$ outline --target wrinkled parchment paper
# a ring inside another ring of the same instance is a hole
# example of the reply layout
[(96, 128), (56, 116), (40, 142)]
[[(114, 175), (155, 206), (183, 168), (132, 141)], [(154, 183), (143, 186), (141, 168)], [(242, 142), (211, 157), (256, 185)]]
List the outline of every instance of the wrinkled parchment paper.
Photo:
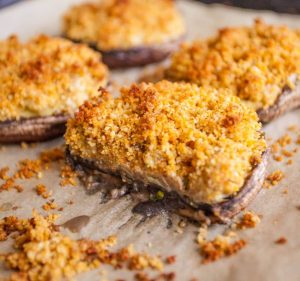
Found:
[[(254, 229), (244, 231), (240, 234), (248, 243), (247, 247), (233, 256), (208, 265), (202, 265), (195, 240), (198, 227), (189, 224), (182, 234), (176, 231), (179, 218), (173, 214), (173, 225), (170, 229), (166, 228), (168, 221), (166, 216), (154, 217), (140, 224), (141, 216), (131, 214), (133, 203), (128, 197), (100, 205), (99, 194), (87, 195), (83, 187), (59, 187), (59, 168), (55, 166), (45, 174), (41, 180), (34, 179), (25, 181), (21, 184), (26, 188), (21, 194), (14, 191), (0, 193), (0, 206), (6, 202), (18, 207), (17, 210), (0, 211), (0, 218), (11, 214), (22, 217), (30, 217), (33, 207), (45, 214), (41, 207), (46, 201), (37, 195), (33, 189), (37, 183), (44, 183), (53, 193), (53, 197), (59, 207), (64, 207), (59, 223), (79, 215), (91, 215), (90, 223), (78, 233), (66, 232), (74, 238), (85, 237), (99, 239), (115, 233), (118, 237), (118, 246), (124, 246), (133, 243), (136, 249), (164, 256), (177, 255), (176, 263), (165, 268), (167, 272), (176, 271), (176, 280), (187, 281), (193, 279), (211, 281), (232, 281), (245, 280), (278, 281), (283, 280), (300, 281), (300, 212), (297, 208), (300, 204), (300, 151), (294, 158), (294, 163), (290, 166), (272, 161), (268, 167), (269, 172), (279, 168), (285, 172), (285, 179), (277, 186), (269, 190), (263, 190), (249, 208), (262, 216), (262, 222)], [(3, 39), (12, 33), (17, 33), (23, 40), (40, 33), (60, 35), (60, 16), (71, 4), (81, 2), (77, 0), (29, 0), (0, 11), (0, 38)], [(254, 18), (259, 16), (269, 23), (284, 23), (292, 27), (300, 27), (300, 16), (280, 15), (269, 12), (263, 12), (244, 10), (222, 6), (206, 6), (195, 2), (180, 1), (179, 6), (185, 17), (188, 27), (188, 39), (198, 37), (203, 38), (212, 34), (220, 27), (232, 25), (251, 24)], [(37, 145), (37, 147), (23, 150), (18, 146), (7, 146), (0, 153), (0, 166), (14, 167), (18, 160), (28, 158), (36, 158), (39, 151), (62, 144), (62, 138)], [(283, 134), (288, 126), (300, 123), (300, 110), (288, 114), (265, 127), (266, 135), (275, 139)], [(77, 276), (77, 280), (114, 280), (118, 279), (133, 280), (131, 272), (103, 267), (104, 273), (97, 270)], [(127, 71), (123, 70), (113, 73), (113, 78), (120, 84), (128, 84), (138, 78), (143, 69), (134, 69)], [(210, 231), (212, 235), (223, 232), (226, 226), (213, 226)], [(284, 235), (288, 241), (285, 245), (276, 245), (274, 241)], [(10, 249), (11, 242), (0, 243), (0, 253)], [(0, 266), (0, 277), (6, 276), (8, 272)], [(73, 206), (66, 203), (70, 200), (74, 201)], [(282, 194), (285, 189), (289, 190), (287, 194)]]

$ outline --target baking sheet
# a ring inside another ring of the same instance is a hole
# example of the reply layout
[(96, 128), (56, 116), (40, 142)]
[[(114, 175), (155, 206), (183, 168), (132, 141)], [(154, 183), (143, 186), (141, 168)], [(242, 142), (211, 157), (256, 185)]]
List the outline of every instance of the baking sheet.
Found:
[[(132, 243), (137, 250), (164, 256), (177, 255), (176, 263), (165, 268), (167, 272), (176, 271), (176, 280), (188, 281), (193, 278), (209, 281), (226, 280), (230, 281), (249, 280), (277, 281), (281, 280), (300, 281), (300, 210), (296, 207), (300, 205), (300, 151), (293, 157), (294, 163), (290, 166), (272, 160), (268, 168), (269, 172), (279, 168), (285, 173), (285, 178), (278, 186), (262, 191), (248, 209), (262, 215), (262, 222), (254, 229), (244, 231), (239, 234), (249, 243), (244, 250), (233, 256), (208, 265), (202, 265), (196, 242), (197, 226), (189, 224), (181, 234), (176, 230), (179, 219), (176, 215), (172, 216), (173, 226), (167, 229), (168, 220), (166, 216), (154, 217), (140, 224), (141, 216), (131, 214), (133, 203), (128, 196), (102, 205), (98, 194), (88, 195), (82, 186), (72, 187), (60, 187), (59, 167), (55, 165), (45, 173), (41, 180), (35, 179), (23, 181), (24, 190), (21, 194), (13, 191), (0, 193), (0, 206), (6, 202), (18, 207), (17, 210), (0, 211), (0, 218), (11, 214), (22, 217), (29, 217), (33, 208), (37, 209), (43, 214), (47, 213), (40, 208), (46, 201), (37, 195), (33, 189), (37, 183), (44, 183), (53, 193), (53, 197), (59, 207), (65, 207), (58, 222), (60, 223), (79, 215), (89, 215), (91, 219), (89, 224), (78, 233), (67, 233), (75, 238), (84, 237), (98, 239), (113, 234), (118, 236), (118, 246), (124, 246)], [(77, 0), (28, 0), (0, 11), (0, 38), (3, 39), (12, 33), (19, 34), (23, 40), (40, 33), (59, 35), (60, 27), (60, 15), (73, 3), (81, 2)], [(259, 16), (269, 23), (284, 23), (292, 27), (300, 27), (300, 16), (280, 15), (269, 12), (248, 11), (216, 5), (208, 6), (188, 1), (179, 1), (179, 5), (186, 19), (189, 31), (188, 39), (208, 36), (214, 33), (217, 28), (230, 25), (251, 24), (254, 18)], [(4, 147), (0, 152), (0, 167), (7, 166), (13, 167), (21, 159), (35, 159), (40, 151), (61, 145), (62, 139), (52, 141), (40, 144), (33, 148), (22, 149), (17, 145)], [(299, 124), (300, 109), (288, 114), (265, 127), (266, 135), (275, 139), (283, 135), (290, 125)], [(114, 280), (119, 279), (132, 280), (132, 273), (125, 270), (116, 271), (104, 266), (105, 271), (100, 274), (97, 270), (78, 275), (76, 280)], [(127, 71), (123, 70), (114, 72), (112, 77), (120, 84), (128, 84), (138, 78), (144, 70), (140, 68)], [(213, 226), (210, 231), (211, 236), (223, 232), (226, 226)], [(273, 242), (281, 236), (286, 237), (288, 242), (284, 245), (277, 245)], [(0, 251), (4, 252), (10, 249), (10, 241), (0, 243)], [(8, 272), (0, 266), (0, 277), (7, 276)], [(73, 201), (73, 205), (68, 204), (69, 199)], [(149, 72), (152, 67), (145, 67)], [(282, 193), (287, 189), (288, 193)]]

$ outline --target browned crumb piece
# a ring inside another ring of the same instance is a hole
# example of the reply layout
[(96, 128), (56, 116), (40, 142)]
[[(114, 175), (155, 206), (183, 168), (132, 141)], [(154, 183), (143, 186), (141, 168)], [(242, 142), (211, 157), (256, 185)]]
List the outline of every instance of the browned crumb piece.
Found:
[(35, 190), (36, 188), (36, 193), (40, 196), (41, 196), (45, 199), (49, 198), (50, 194), (47, 190), (46, 186), (42, 184), (38, 184), (37, 186), (36, 184)]
[(8, 217), (3, 218), (5, 219), (0, 220), (0, 241), (3, 241), (7, 239), (10, 233), (11, 233), (19, 229), (20, 227), (20, 223), (16, 216), (10, 216)]
[(21, 144), (20, 145), (23, 150), (28, 148), (28, 144), (25, 142), (21, 142)]
[(293, 160), (291, 159), (290, 159), (285, 163), (288, 165), (292, 165), (293, 164)]
[(65, 151), (61, 148), (54, 148), (49, 150), (43, 151), (40, 154), (40, 159), (41, 161), (44, 165), (49, 164), (53, 162), (57, 162), (65, 159), (64, 152)]
[(147, 274), (143, 272), (140, 272), (135, 274), (135, 280), (138, 281), (171, 281), (175, 280), (175, 274), (174, 272), (166, 273), (162, 273), (152, 278), (149, 277), (148, 274)]
[(285, 237), (281, 237), (279, 238), (274, 242), (277, 244), (286, 244), (287, 243), (287, 239)]
[(295, 132), (297, 132), (299, 130), (299, 126), (295, 125), (291, 125), (288, 127), (288, 131)]
[[(41, 152), (38, 159), (30, 160), (32, 159), (24, 159), (18, 162), (17, 166), (17, 170), (10, 178), (7, 174), (10, 168), (6, 167), (0, 169), (0, 179), (5, 180), (5, 182), (0, 185), (0, 192), (6, 190), (15, 189), (20, 193), (24, 188), (14, 182), (19, 179), (25, 180), (23, 179), (30, 179), (34, 177), (38, 178), (42, 178), (42, 171), (48, 169), (52, 163), (57, 162), (64, 160), (64, 150), (61, 148), (53, 148), (55, 149), (46, 150)], [(72, 178), (70, 172), (68, 182), (75, 182), (75, 179)]]
[(12, 178), (8, 178), (4, 183), (0, 185), (0, 192), (4, 191), (5, 190), (15, 189), (17, 192), (21, 192), (23, 191), (23, 187), (20, 185), (15, 183), (15, 180)]
[(136, 253), (133, 252), (131, 247), (130, 246), (128, 247), (129, 255), (131, 257), (129, 261), (128, 268), (131, 270), (143, 270), (147, 268), (150, 268), (158, 270), (162, 270), (163, 268), (163, 264), (160, 259), (156, 257), (152, 257), (146, 254), (142, 254)]
[(0, 169), (0, 179), (3, 180), (7, 180), (9, 178), (7, 174), (9, 170), (9, 166), (8, 168), (7, 166)]
[(276, 142), (271, 145), (271, 149), (273, 154), (276, 153), (278, 153), (280, 149), (279, 144)]
[(288, 189), (285, 189), (285, 191), (284, 189), (282, 193), (286, 195), (287, 193), (288, 195)]
[(35, 160), (25, 159), (20, 161), (19, 160), (18, 166), (19, 170), (15, 173), (14, 178), (17, 179), (29, 179), (33, 177), (38, 177), (38, 174), (42, 171), (41, 162), (39, 159)]
[(259, 222), (260, 224), (260, 217), (256, 214), (252, 212), (248, 211), (249, 212), (245, 212), (238, 223), (236, 225), (238, 229), (254, 228)]
[(268, 187), (270, 187), (270, 185), (274, 186), (278, 184), (284, 177), (284, 173), (282, 171), (278, 170), (275, 171), (267, 176), (266, 179), (266, 184), (263, 186)]
[(217, 236), (216, 238), (211, 241), (205, 242), (201, 247), (201, 254), (203, 258), (202, 263), (205, 264), (209, 263), (214, 262), (224, 257), (227, 257), (232, 255), (236, 253), (246, 246), (246, 241), (242, 239), (240, 239), (231, 243), (229, 237), (225, 236)]
[(57, 204), (55, 202), (49, 201), (50, 202), (46, 202), (42, 207), (45, 211), (53, 210), (57, 208)]
[(278, 162), (281, 162), (283, 159), (284, 158), (280, 155), (273, 155), (273, 159)]
[(176, 256), (174, 255), (170, 256), (169, 255), (166, 259), (166, 263), (169, 264), (174, 264), (176, 261)]
[(14, 188), (15, 184), (15, 182), (12, 178), (8, 178), (10, 179), (7, 179), (4, 183), (0, 185), (0, 191), (8, 190)]
[(291, 136), (287, 134), (284, 135), (277, 140), (277, 142), (281, 147), (285, 147), (290, 144), (291, 144), (292, 140)]
[(18, 184), (16, 184), (15, 186), (14, 184), (14, 189), (18, 190), (16, 191), (18, 192), (22, 192), (24, 190), (23, 186), (22, 186)]
[[(116, 237), (112, 236), (102, 240), (96, 241), (84, 239), (74, 240), (67, 236), (59, 232), (59, 228), (55, 227), (54, 223), (58, 216), (56, 215), (51, 215), (44, 217), (38, 214), (34, 210), (32, 218), (26, 219), (19, 219), (15, 217), (8, 217), (0, 220), (0, 234), (1, 240), (5, 240), (10, 233), (14, 232), (14, 247), (16, 251), (10, 253), (2, 254), (0, 257), (4, 264), (7, 268), (16, 271), (11, 276), (10, 280), (38, 281), (59, 280), (63, 278), (69, 279), (79, 273), (98, 268), (103, 264), (111, 265), (115, 268), (120, 268), (124, 266), (131, 268), (131, 264), (135, 264), (136, 269), (149, 267), (156, 269), (161, 269), (161, 263), (158, 258), (134, 252), (132, 247), (124, 248), (116, 252), (111, 252), (109, 248), (116, 244)], [(141, 261), (136, 257), (141, 256)], [(164, 280), (174, 280), (172, 279), (161, 279)], [(141, 265), (137, 265), (140, 261)]]
[(75, 173), (69, 165), (65, 165), (61, 167), (60, 177), (62, 178), (60, 182), (61, 187), (62, 186), (66, 186), (69, 185), (76, 186), (77, 184), (77, 178), (76, 171)]
[(300, 137), (299, 135), (296, 141), (296, 144), (300, 144)]
[(282, 150), (282, 155), (286, 157), (292, 157), (294, 153), (285, 149)]

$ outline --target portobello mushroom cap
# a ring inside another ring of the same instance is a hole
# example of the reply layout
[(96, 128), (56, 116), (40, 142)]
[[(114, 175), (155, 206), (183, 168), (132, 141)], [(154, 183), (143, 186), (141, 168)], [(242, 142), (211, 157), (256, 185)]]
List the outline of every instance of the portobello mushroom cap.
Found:
[[(187, 83), (172, 83), (168, 81), (162, 81), (155, 84), (150, 83), (134, 84), (128, 88), (122, 88), (120, 97), (114, 98), (104, 89), (99, 97), (88, 101), (82, 106), (74, 118), (69, 119), (65, 136), (67, 161), (78, 172), (89, 192), (101, 190), (103, 195), (114, 198), (128, 193), (155, 194), (159, 191), (163, 191), (163, 200), (156, 200), (170, 211), (174, 211), (195, 221), (226, 222), (249, 204), (261, 188), (265, 175), (268, 155), (265, 141), (256, 112), (226, 90), (203, 87)], [(154, 202), (140, 203), (134, 208), (135, 212), (142, 213), (143, 209), (154, 210)]]
[(142, 66), (153, 63), (159, 62), (165, 59), (178, 49), (180, 43), (184, 40), (184, 36), (181, 36), (178, 40), (173, 40), (159, 44), (151, 45), (140, 46), (127, 49), (115, 49), (110, 51), (104, 50), (99, 49), (95, 43), (76, 40), (63, 36), (77, 43), (86, 43), (92, 48), (100, 52), (101, 53), (103, 62), (111, 69), (123, 68), (132, 67)]
[(29, 142), (33, 142), (49, 140), (60, 136), (64, 134), (66, 127), (66, 122), (69, 116), (63, 115), (52, 115), (54, 116), (39, 117), (16, 120), (12, 120), (8, 121), (0, 122), (0, 143), (10, 143)]
[(164, 78), (173, 81), (182, 81), (219, 88), (228, 88), (245, 103), (255, 109), (262, 123), (267, 123), (284, 114), (300, 106), (300, 37), (298, 32), (285, 26), (277, 26), (269, 25), (260, 20), (256, 20), (253, 26), (247, 27), (236, 27), (220, 29), (216, 35), (205, 40), (198, 40), (183, 44), (178, 51), (173, 54), (170, 65), (165, 71)]
[(148, 1), (140, 0), (121, 1), (109, 0), (92, 3), (85, 3), (74, 6), (69, 9), (64, 16), (63, 27), (63, 35), (73, 41), (85, 43), (102, 53), (104, 64), (106, 64), (111, 68), (118, 68), (140, 66), (161, 61), (176, 50), (185, 33), (185, 28), (181, 14), (178, 11), (174, 2), (167, 0)]
[(97, 88), (107, 86), (108, 69), (101, 61), (101, 55), (85, 45), (77, 44), (65, 39), (39, 35), (24, 43), (20, 42), (17, 36), (12, 36), (0, 42), (0, 143), (15, 143), (25, 141), (42, 141), (57, 137), (64, 133), (66, 121), (78, 108), (84, 101), (98, 94)]
[(204, 222), (208, 224), (213, 223), (228, 223), (236, 215), (250, 204), (262, 188), (265, 177), (269, 154), (267, 149), (263, 154), (262, 161), (256, 165), (254, 165), (250, 174), (246, 180), (243, 186), (236, 194), (225, 199), (221, 202), (212, 204), (204, 203), (195, 203), (189, 198), (180, 196), (176, 191), (168, 191), (162, 186), (149, 184), (147, 178), (144, 183), (139, 175), (138, 180), (126, 170), (109, 170), (101, 165), (101, 161), (95, 161), (81, 158), (80, 156), (72, 155), (68, 147), (66, 149), (66, 158), (67, 162), (78, 174), (83, 183), (91, 194), (100, 190), (105, 200), (112, 198), (114, 199), (132, 193), (149, 193), (155, 196), (156, 192), (160, 190), (164, 192), (164, 197), (161, 202), (146, 201), (138, 204), (134, 207), (133, 211), (146, 216), (151, 216), (156, 214), (157, 205), (163, 204), (163, 210), (172, 211), (195, 222)]

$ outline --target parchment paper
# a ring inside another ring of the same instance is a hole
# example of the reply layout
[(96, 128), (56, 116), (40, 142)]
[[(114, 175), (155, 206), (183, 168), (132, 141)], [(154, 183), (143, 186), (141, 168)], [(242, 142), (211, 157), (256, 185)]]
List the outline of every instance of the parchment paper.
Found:
[[(165, 228), (168, 221), (165, 216), (155, 217), (140, 224), (141, 216), (131, 214), (132, 200), (128, 197), (100, 205), (99, 194), (87, 195), (83, 187), (59, 187), (59, 170), (57, 166), (46, 172), (41, 180), (36, 179), (24, 181), (22, 184), (25, 188), (21, 194), (14, 191), (0, 193), (0, 206), (8, 201), (19, 208), (14, 211), (0, 211), (0, 218), (11, 214), (22, 217), (29, 217), (33, 208), (38, 209), (41, 213), (46, 214), (40, 207), (46, 202), (32, 190), (37, 183), (44, 183), (48, 189), (53, 191), (53, 197), (58, 206), (65, 208), (58, 222), (63, 222), (78, 215), (91, 215), (91, 221), (79, 234), (67, 233), (75, 238), (86, 237), (97, 239), (113, 234), (118, 236), (118, 246), (134, 244), (136, 249), (164, 256), (177, 255), (176, 263), (165, 268), (167, 272), (176, 271), (176, 280), (187, 281), (193, 279), (211, 281), (223, 280), (227, 281), (250, 280), (273, 281), (285, 280), (300, 281), (300, 211), (296, 207), (300, 205), (300, 151), (294, 158), (294, 164), (288, 167), (283, 163), (271, 161), (268, 170), (283, 169), (286, 178), (271, 190), (263, 190), (248, 208), (262, 215), (262, 222), (254, 229), (244, 231), (240, 234), (248, 243), (247, 247), (236, 255), (208, 265), (202, 265), (197, 246), (195, 242), (197, 227), (189, 224), (182, 234), (176, 231), (179, 218), (173, 214), (173, 226), (169, 229)], [(12, 33), (17, 33), (23, 40), (40, 33), (59, 35), (60, 27), (60, 17), (64, 10), (72, 4), (81, 1), (75, 0), (29, 0), (0, 11), (0, 38), (3, 39)], [(214, 33), (217, 28), (230, 25), (251, 24), (254, 18), (259, 16), (269, 23), (285, 23), (292, 27), (300, 27), (300, 16), (280, 15), (269, 12), (250, 11), (220, 6), (207, 6), (194, 2), (180, 0), (179, 5), (185, 17), (189, 29), (188, 39), (208, 36)], [(39, 151), (56, 146), (63, 143), (62, 138), (52, 141), (40, 144), (35, 148), (22, 149), (18, 146), (7, 146), (0, 153), (0, 166), (14, 167), (18, 160), (28, 158), (36, 158)], [(288, 114), (265, 127), (266, 135), (275, 139), (283, 134), (290, 125), (299, 124), (300, 110)], [(79, 275), (76, 280), (114, 280), (118, 279), (132, 280), (132, 273), (125, 270), (117, 271), (104, 267), (106, 273), (101, 275), (98, 270)], [(142, 69), (115, 71), (112, 77), (120, 84), (128, 84), (138, 78)], [(215, 226), (210, 229), (210, 234), (221, 233), (227, 226)], [(277, 245), (273, 242), (281, 236), (285, 236), (288, 241), (285, 245)], [(0, 252), (10, 250), (10, 242), (0, 243)], [(9, 273), (0, 267), (0, 278)], [(67, 200), (74, 200), (74, 205), (67, 205)], [(287, 194), (282, 194), (285, 189), (289, 190)]]

